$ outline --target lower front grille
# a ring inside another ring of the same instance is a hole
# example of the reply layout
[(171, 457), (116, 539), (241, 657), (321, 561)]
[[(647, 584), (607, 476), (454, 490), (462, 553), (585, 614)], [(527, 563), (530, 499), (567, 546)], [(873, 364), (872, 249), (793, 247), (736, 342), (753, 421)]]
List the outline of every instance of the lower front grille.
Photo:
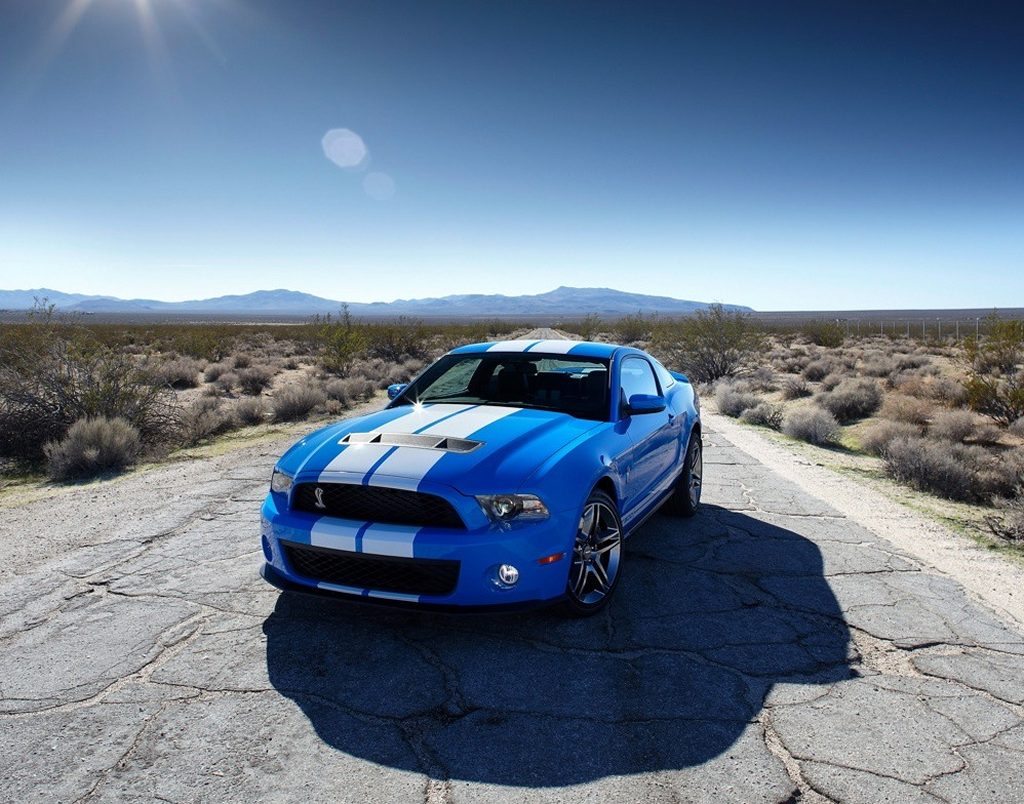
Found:
[(460, 565), (459, 561), (380, 556), (281, 542), (286, 559), (297, 574), (313, 580), (363, 589), (418, 595), (447, 595), (454, 591), (459, 577)]

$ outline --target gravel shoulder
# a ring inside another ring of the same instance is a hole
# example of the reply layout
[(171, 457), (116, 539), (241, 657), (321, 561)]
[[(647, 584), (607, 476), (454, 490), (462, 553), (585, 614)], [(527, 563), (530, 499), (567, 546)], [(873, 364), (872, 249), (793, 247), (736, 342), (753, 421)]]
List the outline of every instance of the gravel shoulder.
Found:
[(1024, 624), (1024, 567), (976, 544), (939, 523), (902, 505), (879, 491), (849, 476), (832, 471), (804, 455), (763, 436), (755, 430), (723, 415), (705, 412), (705, 417), (714, 429), (734, 444), (782, 477), (842, 512), (845, 516), (921, 560), (930, 567), (960, 583), (977, 599), (1020, 624)]

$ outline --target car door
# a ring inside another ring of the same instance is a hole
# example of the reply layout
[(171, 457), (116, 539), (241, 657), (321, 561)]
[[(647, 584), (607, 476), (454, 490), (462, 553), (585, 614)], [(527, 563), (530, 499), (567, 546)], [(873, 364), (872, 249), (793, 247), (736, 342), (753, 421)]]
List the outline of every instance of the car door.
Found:
[(626, 502), (623, 513), (627, 514), (638, 507), (643, 505), (671, 470), (676, 456), (678, 438), (674, 434), (673, 417), (668, 409), (655, 413), (624, 415), (628, 399), (635, 394), (657, 395), (661, 393), (652, 366), (643, 356), (629, 355), (621, 361), (619, 371), (620, 403), (620, 417), (625, 425), (625, 432), (631, 442), (631, 446), (626, 475)]

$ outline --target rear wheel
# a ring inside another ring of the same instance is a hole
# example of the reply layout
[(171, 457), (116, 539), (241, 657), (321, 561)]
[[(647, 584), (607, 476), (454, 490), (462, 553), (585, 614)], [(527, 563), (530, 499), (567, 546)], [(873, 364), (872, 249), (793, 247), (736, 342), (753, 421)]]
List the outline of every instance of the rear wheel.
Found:
[(574, 543), (568, 581), (565, 608), (574, 616), (588, 616), (596, 613), (607, 605), (618, 584), (622, 557), (622, 526), (615, 502), (604, 492), (595, 489), (591, 494), (583, 508)]
[(701, 434), (695, 429), (691, 434), (687, 449), (684, 467), (676, 483), (675, 491), (666, 506), (668, 512), (678, 516), (691, 517), (698, 511), (701, 497), (703, 469)]

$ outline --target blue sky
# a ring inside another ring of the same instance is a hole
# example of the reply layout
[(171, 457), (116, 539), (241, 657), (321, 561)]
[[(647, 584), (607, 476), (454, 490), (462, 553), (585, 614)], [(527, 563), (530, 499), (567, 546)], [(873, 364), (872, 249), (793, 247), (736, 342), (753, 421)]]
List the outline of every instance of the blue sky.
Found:
[[(571, 2), (164, 0), (9, 0), (0, 7), (0, 285), (174, 300), (281, 287), (357, 302), (468, 292), (535, 293), (563, 285), (604, 286), (770, 309), (820, 309), (1024, 306), (1024, 23), (1012, 4), (867, 2), (631, 3)], [(323, 138), (337, 128), (357, 133), (367, 152), (360, 164), (342, 168), (326, 156)]]

